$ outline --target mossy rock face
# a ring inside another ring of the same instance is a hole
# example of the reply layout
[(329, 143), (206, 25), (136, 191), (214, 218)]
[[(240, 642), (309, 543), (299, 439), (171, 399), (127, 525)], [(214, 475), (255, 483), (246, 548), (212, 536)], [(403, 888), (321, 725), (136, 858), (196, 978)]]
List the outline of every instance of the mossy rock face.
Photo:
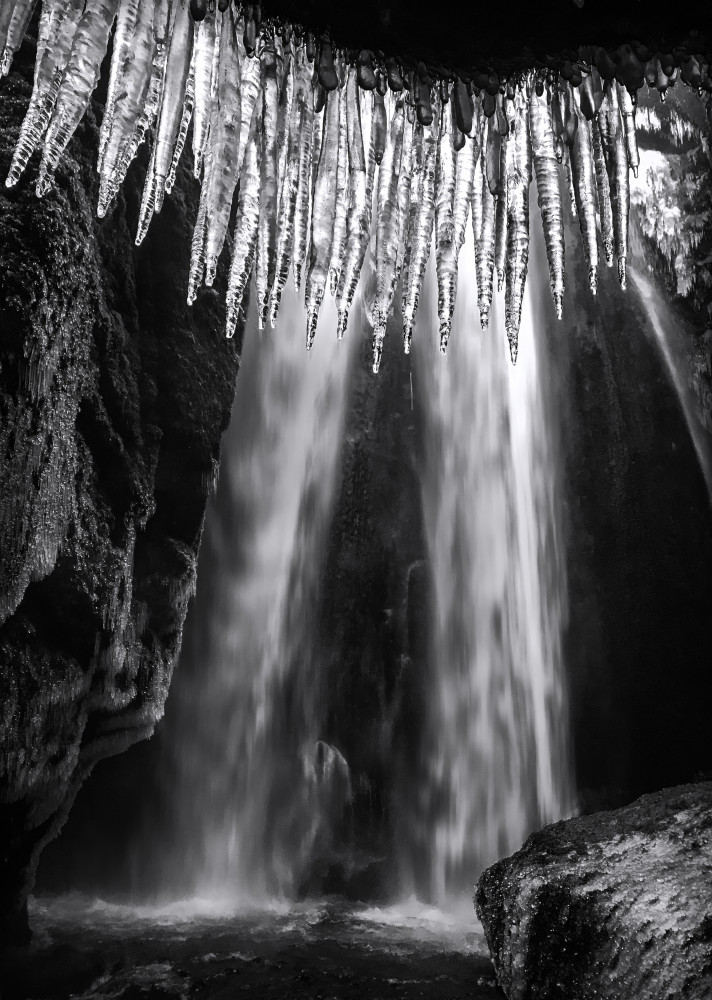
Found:
[(712, 783), (708, 782), (671, 789), (645, 796), (625, 808), (557, 823), (531, 836), (519, 852), (484, 871), (476, 890), (476, 910), (484, 926), (499, 983), (510, 1000), (563, 1000), (574, 996), (582, 1000), (660, 1000), (671, 997), (698, 1000), (712, 996)]
[[(187, 308), (185, 292), (198, 187), (185, 169), (140, 251), (133, 239), (144, 170), (136, 166), (108, 219), (97, 221), (96, 120), (91, 112), (70, 145), (50, 195), (40, 201), (35, 195), (36, 157), (16, 189), (0, 191), (0, 594), (0, 941), (26, 936), (26, 900), (42, 846), (58, 831), (77, 791), (96, 761), (150, 734), (163, 709), (194, 578), (205, 508), (219, 457), (220, 438), (229, 418), (239, 360), (236, 346), (224, 339), (221, 289)], [(0, 175), (5, 178), (31, 90), (33, 50), (26, 44), (3, 88), (0, 104)]]

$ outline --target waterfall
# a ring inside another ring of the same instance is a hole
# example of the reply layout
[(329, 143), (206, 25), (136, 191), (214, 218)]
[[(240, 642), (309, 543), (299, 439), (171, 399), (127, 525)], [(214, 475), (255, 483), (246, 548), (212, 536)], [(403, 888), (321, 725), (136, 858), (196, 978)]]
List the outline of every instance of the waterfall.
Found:
[(701, 422), (690, 382), (685, 375), (685, 346), (683, 337), (679, 334), (679, 322), (675, 319), (669, 306), (657, 292), (649, 280), (637, 268), (631, 270), (631, 278), (638, 292), (654, 335), (656, 343), (664, 360), (668, 376), (680, 402), (711, 501), (712, 499), (712, 443), (709, 432)]
[[(464, 276), (475, 273), (471, 235), (460, 262), (461, 285), (448, 357), (439, 357), (431, 323), (435, 278), (432, 261), (414, 347), (415, 395), (425, 418), (422, 495), (434, 595), (431, 631), (432, 669), (421, 681), (426, 691), (421, 761), (406, 768), (393, 759), (393, 816), (404, 887), (441, 905), (466, 892), (485, 865), (518, 848), (531, 830), (572, 811), (561, 643), (566, 617), (566, 585), (558, 500), (556, 450), (545, 403), (532, 291), (525, 294), (519, 364), (509, 364), (502, 299), (495, 301), (487, 332), (476, 322), (476, 291)], [(352, 801), (352, 775), (339, 747), (322, 741), (327, 726), (317, 607), (336, 484), (349, 378), (349, 347), (362, 341), (356, 326), (343, 344), (320, 334), (308, 356), (300, 334), (303, 312), (290, 285), (284, 302), (290, 325), (258, 336), (252, 316), (246, 333), (245, 366), (223, 452), (220, 485), (208, 516), (195, 620), (186, 652), (190, 668), (177, 677), (172, 743), (178, 756), (174, 797), (178, 807), (174, 865), (192, 873), (194, 893), (251, 901), (319, 889), (321, 872), (344, 846), (338, 838)], [(540, 238), (532, 258), (532, 282), (547, 285), (546, 264)], [(322, 320), (328, 332), (332, 305), (327, 302)]]
[(324, 307), (323, 326), (310, 353), (304, 352), (303, 310), (291, 282), (284, 294), (284, 317), (278, 329), (258, 334), (254, 308), (250, 310), (232, 420), (223, 442), (221, 474), (217, 494), (207, 514), (201, 577), (193, 625), (175, 683), (177, 704), (168, 719), (172, 732), (175, 844), (170, 879), (198, 895), (244, 900), (295, 892), (314, 849), (327, 850), (331, 812), (340, 812), (350, 793), (348, 767), (337, 750), (319, 741), (321, 696), (313, 610), (339, 463), (351, 339), (339, 344), (331, 334), (337, 321), (331, 301)]
[[(508, 358), (503, 297), (496, 297), (488, 330), (480, 330), (474, 283), (465, 277), (474, 274), (474, 251), (470, 229), (460, 262), (460, 286), (448, 356), (437, 357), (434, 337), (423, 321), (414, 341), (426, 430), (423, 503), (434, 587), (432, 635), (432, 674), (426, 687), (430, 715), (423, 741), (420, 786), (411, 798), (421, 890), (440, 903), (454, 892), (466, 892), (484, 867), (519, 847), (530, 831), (571, 812), (571, 792), (562, 655), (562, 632), (566, 618), (565, 566), (556, 489), (557, 467), (542, 387), (539, 334), (530, 286), (547, 280), (542, 238), (533, 246), (529, 287), (525, 295), (518, 364), (512, 368)], [(434, 275), (431, 261), (425, 314), (432, 309)]]

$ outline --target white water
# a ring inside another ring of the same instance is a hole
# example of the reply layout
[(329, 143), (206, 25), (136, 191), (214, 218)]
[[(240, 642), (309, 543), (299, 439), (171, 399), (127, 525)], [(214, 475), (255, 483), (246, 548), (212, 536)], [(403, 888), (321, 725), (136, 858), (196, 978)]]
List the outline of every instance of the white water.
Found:
[(197, 895), (233, 901), (291, 893), (315, 847), (328, 848), (331, 809), (341, 810), (350, 792), (348, 769), (336, 750), (318, 742), (321, 719), (320, 679), (311, 616), (339, 464), (352, 337), (339, 344), (333, 336), (337, 316), (330, 301), (324, 305), (319, 333), (309, 355), (304, 351), (304, 314), (291, 281), (284, 293), (283, 316), (277, 329), (258, 334), (253, 308), (250, 312), (232, 422), (223, 444), (220, 490), (207, 519), (205, 538), (214, 593), (195, 631), (200, 648), (192, 651), (193, 671), (176, 679), (179, 725), (173, 740), (177, 756), (175, 884), (186, 871)]
[[(435, 596), (435, 621), (431, 623), (434, 670), (429, 678), (420, 779), (398, 788), (392, 804), (402, 887), (454, 913), (460, 900), (472, 920), (471, 885), (486, 865), (518, 848), (531, 830), (571, 812), (571, 795), (561, 643), (566, 614), (566, 584), (557, 499), (557, 467), (544, 402), (531, 290), (525, 294), (519, 365), (509, 364), (502, 300), (495, 301), (489, 330), (483, 333), (476, 320), (476, 290), (463, 277), (474, 272), (473, 246), (468, 232), (450, 350), (442, 359), (433, 334), (434, 266), (428, 272), (415, 349), (416, 387), (426, 411), (426, 456), (422, 474), (423, 503)], [(311, 355), (304, 354), (304, 312), (290, 283), (279, 328), (258, 337), (253, 317), (247, 327), (244, 361), (231, 427), (223, 443), (221, 484), (205, 528), (213, 597), (204, 603), (192, 670), (176, 683), (180, 723), (173, 741), (178, 757), (175, 797), (178, 847), (173, 856), (174, 872), (189, 872), (182, 888), (225, 910), (298, 894), (314, 862), (336, 857), (335, 837), (352, 795), (350, 767), (338, 749), (320, 741), (325, 722), (315, 608), (336, 486), (348, 388), (349, 353), (368, 333), (360, 306), (345, 342), (334, 342), (330, 300)], [(541, 270), (542, 245), (535, 246), (531, 282), (548, 280)], [(393, 761), (395, 775), (415, 773)]]
[[(470, 228), (460, 262), (460, 287), (447, 357), (438, 357), (432, 332), (423, 316), (414, 343), (428, 442), (423, 488), (424, 511), (434, 582), (433, 672), (428, 690), (430, 710), (418, 802), (416, 836), (426, 862), (429, 897), (439, 902), (468, 888), (486, 865), (519, 848), (530, 831), (570, 813), (572, 805), (562, 655), (562, 632), (566, 619), (566, 578), (556, 484), (556, 458), (546, 412), (540, 368), (537, 320), (532, 304), (532, 284), (545, 279), (542, 241), (534, 242), (521, 328), (519, 361), (513, 369), (508, 359), (502, 295), (494, 300), (489, 329), (482, 332), (477, 315), (474, 270), (472, 238)], [(434, 275), (428, 275), (430, 302), (423, 303), (426, 317), (432, 306)]]
[(677, 329), (676, 322), (669, 307), (648, 280), (637, 270), (631, 269), (630, 274), (644, 307), (672, 384), (679, 399), (705, 481), (709, 495), (712, 501), (712, 439), (709, 433), (702, 425), (698, 417), (691, 387), (684, 376), (684, 363), (680, 360), (684, 350), (681, 336)]

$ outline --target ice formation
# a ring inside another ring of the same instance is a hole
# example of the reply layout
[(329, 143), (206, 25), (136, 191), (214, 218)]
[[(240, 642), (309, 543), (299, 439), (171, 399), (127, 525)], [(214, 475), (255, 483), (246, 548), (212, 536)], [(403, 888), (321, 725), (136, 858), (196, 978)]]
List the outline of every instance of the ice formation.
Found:
[[(502, 80), (493, 72), (474, 72), (467, 78), (439, 78), (422, 63), (408, 67), (392, 57), (336, 50), (327, 34), (319, 39), (297, 27), (261, 18), (261, 5), (203, 0), (41, 0), (34, 89), (5, 184), (16, 185), (34, 151), (39, 151), (38, 197), (51, 190), (55, 169), (92, 96), (110, 40), (112, 57), (98, 151), (99, 215), (105, 215), (143, 141), (151, 147), (136, 239), (139, 243), (175, 182), (176, 168), (192, 130), (193, 174), (202, 184), (186, 293), (192, 303), (202, 283), (211, 286), (226, 242), (231, 249), (227, 302), (227, 335), (233, 334), (246, 289), (254, 273), (260, 325), (275, 325), (290, 267), (298, 288), (304, 283), (308, 349), (313, 342), (324, 294), (334, 295), (338, 312), (337, 335), (342, 338), (370, 240), (375, 243), (376, 285), (370, 313), (373, 318), (373, 368), (378, 369), (388, 319), (398, 301), (408, 352), (430, 249), (435, 242), (440, 348), (446, 351), (457, 291), (459, 253), (470, 216), (475, 238), (475, 274), (481, 323), (487, 325), (495, 277), (505, 293), (508, 343), (514, 362), (528, 262), (530, 183), (535, 178), (556, 315), (561, 317), (564, 297), (564, 199), (578, 219), (592, 293), (596, 291), (600, 241), (607, 266), (616, 262), (621, 286), (625, 288), (631, 172), (638, 173), (636, 94), (644, 83), (664, 94), (679, 76), (700, 91), (712, 89), (705, 61), (693, 55), (664, 56), (625, 46), (612, 55), (603, 49), (581, 50), (579, 62), (536, 67)], [(35, 0), (5, 0), (0, 11), (0, 67), (6, 75), (34, 13)], [(658, 114), (646, 109), (642, 128), (659, 128)], [(229, 223), (235, 201), (237, 209), (232, 234)]]

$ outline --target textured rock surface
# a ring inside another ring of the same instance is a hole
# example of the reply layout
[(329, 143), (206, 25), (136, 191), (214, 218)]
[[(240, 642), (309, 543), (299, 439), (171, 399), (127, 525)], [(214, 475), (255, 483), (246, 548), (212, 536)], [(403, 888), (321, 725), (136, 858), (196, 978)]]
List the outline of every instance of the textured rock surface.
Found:
[(476, 908), (485, 930), (499, 983), (510, 1000), (619, 1000), (664, 1000), (671, 997), (698, 1000), (712, 996), (712, 783), (677, 787), (645, 796), (624, 809), (553, 824), (530, 838), (519, 852), (486, 870), (477, 885)]
[[(91, 116), (79, 130), (51, 195), (39, 202), (34, 196), (35, 167), (13, 193), (0, 193), (0, 614), (0, 939), (9, 940), (26, 934), (25, 900), (42, 846), (57, 833), (77, 791), (96, 761), (150, 734), (162, 712), (192, 589), (206, 500), (217, 471), (220, 435), (228, 420), (238, 363), (236, 347), (223, 341), (218, 295), (205, 296), (190, 313), (184, 297), (195, 197), (185, 172), (141, 252), (133, 246), (140, 178), (135, 172), (113, 214), (101, 224), (96, 220), (95, 123)], [(0, 175), (5, 176), (30, 92), (32, 47), (26, 44), (0, 102)]]

